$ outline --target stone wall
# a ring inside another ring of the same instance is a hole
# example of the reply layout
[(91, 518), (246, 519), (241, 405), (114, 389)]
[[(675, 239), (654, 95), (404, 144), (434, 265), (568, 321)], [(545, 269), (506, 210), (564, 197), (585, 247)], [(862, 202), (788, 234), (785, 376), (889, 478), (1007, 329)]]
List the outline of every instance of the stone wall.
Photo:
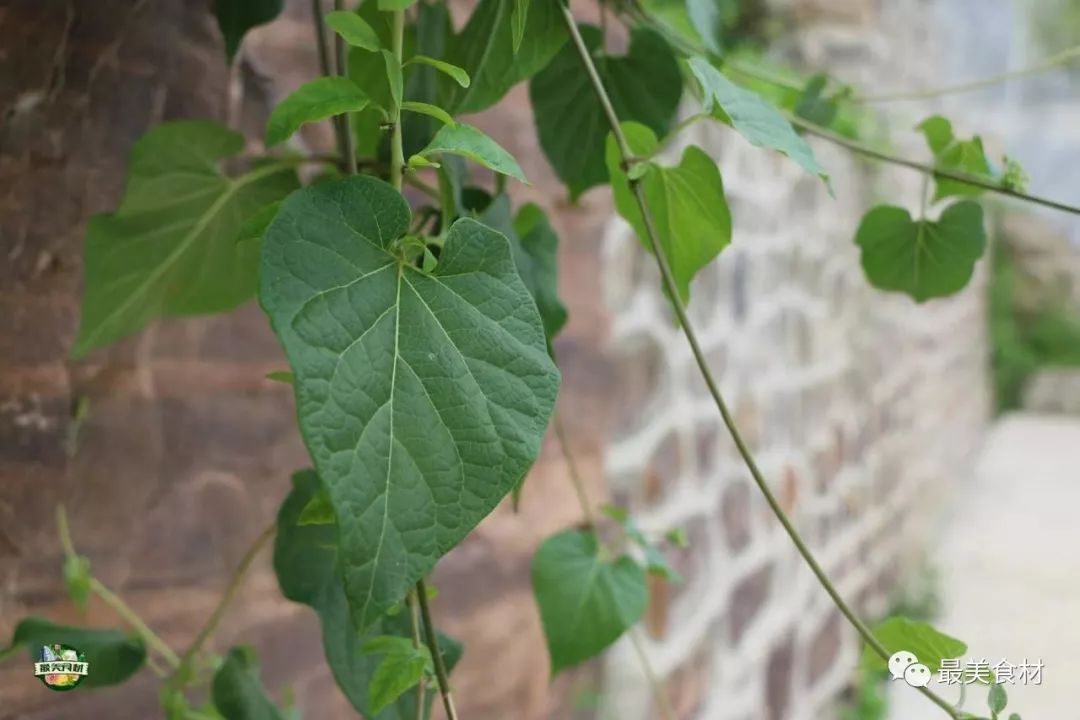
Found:
[[(879, 198), (917, 209), (922, 179), (913, 173), (874, 172), (833, 146), (814, 143), (819, 158), (832, 174), (836, 197), (792, 163), (754, 148), (723, 128), (700, 128), (692, 139), (719, 159), (735, 223), (732, 245), (695, 281), (690, 311), (733, 414), (783, 505), (846, 597), (870, 617), (883, 613), (890, 591), (924, 559), (926, 529), (979, 441), (990, 409), (986, 364), (984, 270), (961, 296), (918, 306), (905, 297), (873, 291), (863, 277), (853, 236), (862, 213)], [(607, 303), (614, 317), (612, 347), (619, 378), (632, 387), (604, 459), (614, 498), (631, 506), (644, 529), (657, 535), (680, 526), (689, 534), (690, 547), (678, 560), (685, 584), (654, 589), (648, 650), (676, 701), (679, 717), (715, 720), (825, 719), (839, 691), (850, 681), (860, 646), (761, 499), (722, 424), (658, 285), (658, 274), (625, 223), (613, 219), (605, 237)], [(893, 61), (933, 42), (920, 34), (919, 2), (890, 2), (842, 17), (869, 18), (870, 26), (834, 22), (804, 27), (794, 45), (818, 67), (833, 67), (841, 77), (900, 84)], [(608, 658), (603, 718), (636, 720), (654, 717), (647, 685), (631, 647), (619, 646)], [(901, 123), (895, 132), (901, 148), (912, 133)], [(923, 153), (917, 142), (904, 150)]]

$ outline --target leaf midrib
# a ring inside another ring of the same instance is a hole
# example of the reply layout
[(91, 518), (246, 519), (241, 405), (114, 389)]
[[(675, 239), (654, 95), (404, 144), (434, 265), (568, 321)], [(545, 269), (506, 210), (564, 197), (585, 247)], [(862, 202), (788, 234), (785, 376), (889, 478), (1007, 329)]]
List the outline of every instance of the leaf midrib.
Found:
[(222, 194), (207, 210), (177, 245), (153, 271), (147, 274), (146, 278), (130, 292), (125, 300), (97, 324), (96, 329), (84, 338), (80, 345), (87, 348), (92, 348), (100, 334), (119, 316), (146, 293), (148, 289), (166, 270), (170, 269), (182, 252), (189, 247), (240, 189), (264, 177), (280, 172), (289, 166), (284, 163), (275, 163), (252, 171), (236, 179), (221, 176), (227, 183)]

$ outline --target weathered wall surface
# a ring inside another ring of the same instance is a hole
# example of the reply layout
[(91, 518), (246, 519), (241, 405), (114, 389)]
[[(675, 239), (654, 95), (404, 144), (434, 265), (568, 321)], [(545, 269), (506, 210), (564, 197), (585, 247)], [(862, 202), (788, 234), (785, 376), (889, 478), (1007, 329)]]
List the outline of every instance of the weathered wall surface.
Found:
[[(970, 288), (955, 298), (919, 306), (904, 297), (873, 291), (863, 277), (853, 236), (863, 211), (882, 197), (917, 210), (922, 179), (911, 173), (875, 172), (830, 145), (813, 143), (819, 158), (832, 173), (836, 198), (790, 162), (763, 153), (722, 129), (706, 128), (692, 138), (719, 160), (734, 218), (733, 242), (692, 288), (690, 310), (728, 403), (780, 500), (845, 596), (869, 616), (882, 612), (888, 593), (927, 549), (922, 534), (942, 496), (981, 438), (989, 407), (982, 270)], [(688, 577), (684, 586), (655, 588), (649, 651), (674, 696), (680, 717), (714, 720), (826, 719), (837, 692), (850, 680), (860, 646), (777, 523), (735, 452), (658, 286), (658, 275), (623, 222), (610, 223), (605, 242), (607, 300), (614, 316), (612, 345), (620, 379), (635, 386), (604, 458), (614, 497), (632, 506), (644, 527), (658, 535), (676, 526), (688, 530), (691, 545), (677, 568)], [(863, 3), (799, 4), (807, 23), (793, 47), (815, 66), (872, 85), (912, 86), (920, 80), (893, 69), (931, 67), (913, 60), (928, 44), (916, 2)], [(603, 718), (627, 720), (651, 719), (650, 696), (632, 649), (622, 646), (608, 657)], [(894, 129), (899, 147), (921, 154), (920, 139), (901, 124)]]

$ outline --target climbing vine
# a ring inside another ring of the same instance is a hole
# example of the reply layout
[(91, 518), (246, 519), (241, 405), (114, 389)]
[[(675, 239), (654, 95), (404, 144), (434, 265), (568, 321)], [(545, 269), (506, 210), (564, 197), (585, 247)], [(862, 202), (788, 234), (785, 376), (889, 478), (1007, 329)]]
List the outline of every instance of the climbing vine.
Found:
[[(1076, 213), (1079, 209), (1025, 193), (1023, 171), (1014, 160), (991, 161), (978, 137), (959, 138), (946, 118), (932, 116), (919, 125), (933, 159), (927, 164), (889, 154), (860, 139), (851, 115), (875, 99), (822, 74), (797, 83), (729, 53), (730, 28), (712, 0), (614, 0), (601, 6), (602, 26), (580, 25), (561, 0), (481, 0), (458, 31), (443, 0), (337, 0), (329, 14), (314, 0), (311, 14), (323, 72), (284, 99), (267, 119), (264, 155), (241, 157), (242, 135), (209, 119), (173, 121), (151, 128), (132, 149), (125, 195), (114, 212), (90, 218), (85, 245), (85, 298), (73, 355), (79, 358), (136, 332), (160, 317), (227, 312), (256, 295), (290, 365), (270, 378), (294, 386), (299, 429), (314, 467), (296, 471), (275, 523), (256, 539), (203, 628), (184, 651), (176, 652), (93, 574), (58, 513), (68, 591), (80, 606), (96, 594), (133, 632), (66, 627), (33, 617), (19, 623), (6, 656), (20, 647), (60, 642), (81, 648), (94, 669), (87, 686), (123, 683), (145, 666), (162, 679), (162, 711), (170, 720), (287, 718), (299, 713), (269, 699), (251, 648), (235, 647), (218, 656), (206, 648), (259, 548), (273, 542), (273, 566), (283, 595), (317, 613), (329, 670), (359, 715), (384, 720), (426, 718), (436, 700), (456, 720), (451, 674), (464, 648), (434, 626), (426, 577), (507, 495), (515, 502), (551, 423), (581, 502), (584, 523), (545, 540), (532, 562), (532, 580), (554, 674), (596, 656), (629, 634), (664, 718), (675, 717), (635, 629), (648, 607), (647, 574), (680, 583), (664, 549), (687, 542), (681, 533), (649, 538), (622, 507), (592, 507), (555, 408), (560, 381), (553, 342), (568, 318), (557, 291), (556, 233), (538, 205), (513, 206), (505, 184), (527, 181), (516, 159), (482, 131), (456, 118), (496, 105), (515, 84), (527, 81), (540, 145), (573, 201), (594, 186), (610, 184), (616, 209), (656, 261), (666, 295), (734, 445), (770, 508), (833, 602), (865, 642), (864, 666), (876, 672), (898, 651), (914, 652), (932, 673), (967, 647), (925, 624), (894, 616), (872, 630), (849, 607), (782, 509), (728, 411), (686, 310), (693, 277), (736, 239), (717, 160), (691, 144), (674, 164), (665, 159), (664, 148), (694, 122), (717, 122), (766, 152), (779, 152), (832, 190), (828, 174), (803, 136), (812, 134), (870, 158), (920, 171), (927, 178), (919, 214), (889, 204), (870, 208), (852, 234), (870, 284), (922, 301), (954, 294), (967, 284), (987, 244), (980, 194), (996, 193)], [(231, 62), (246, 32), (278, 15), (282, 0), (216, 0), (216, 15)], [(287, 143), (304, 123), (331, 120), (338, 148), (332, 157), (297, 155)], [(922, 686), (917, 691), (955, 720), (978, 717)], [(609, 53), (604, 32), (615, 21), (629, 29), (626, 53)], [(989, 678), (988, 706), (994, 720), (1005, 710), (1005, 689)], [(698, 109), (680, 120), (679, 107)]]

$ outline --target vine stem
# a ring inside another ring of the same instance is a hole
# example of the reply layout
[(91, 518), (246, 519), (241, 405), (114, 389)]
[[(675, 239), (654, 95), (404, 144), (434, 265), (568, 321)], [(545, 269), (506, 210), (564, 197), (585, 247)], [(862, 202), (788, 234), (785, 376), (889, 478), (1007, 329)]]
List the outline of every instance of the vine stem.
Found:
[(906, 91), (876, 95), (858, 95), (848, 99), (852, 102), (870, 103), (929, 99), (950, 95), (966, 93), (986, 88), (1012, 80), (1041, 73), (1072, 62), (1080, 58), (1080, 44), (1066, 49), (1030, 66), (1000, 73), (975, 80), (921, 91)]
[[(646, 230), (645, 240), (656, 260), (668, 295), (703, 378), (731, 437), (743, 461), (770, 508), (811, 570), (842, 614), (863, 639), (882, 659), (887, 660), (891, 655), (841, 596), (780, 505), (742, 437), (713, 376), (679, 293), (665, 250), (658, 240), (651, 213), (639, 179), (630, 179), (629, 183), (643, 218)], [(559, 6), (574, 44), (611, 128), (624, 164), (630, 164), (634, 158), (611, 102), (569, 9), (560, 2)], [(956, 710), (946, 701), (925, 687), (918, 689), (952, 718), (957, 718)]]
[[(403, 155), (403, 144), (401, 122), (401, 108), (394, 108), (394, 114), (391, 141), (391, 161), (390, 176), (391, 184), (400, 191), (402, 187), (402, 181), (404, 160)], [(392, 23), (392, 51), (400, 66), (403, 60), (404, 30), (405, 14), (403, 10), (398, 10), (393, 12)]]
[[(91, 576), (89, 580), (89, 589), (96, 595), (115, 613), (130, 625), (139, 635), (148, 646), (153, 648), (174, 668), (180, 666), (180, 660), (172, 648), (145, 623), (140, 616), (119, 597), (98, 580)], [(66, 512), (64, 505), (57, 505), (56, 518), (61, 544), (66, 558), (73, 559), (78, 557), (71, 538)]]
[[(325, 35), (324, 18), (321, 0), (311, 0), (312, 16), (320, 69), (323, 76), (329, 77), (335, 74), (337, 66), (341, 64), (341, 52), (336, 52), (332, 63), (330, 51)], [(335, 117), (332, 122), (340, 161), (348, 162), (348, 158), (356, 154), (350, 150), (352, 144), (346, 115)], [(340, 38), (335, 40), (335, 49), (340, 47)], [(355, 174), (355, 165), (350, 165), (351, 172)]]
[[(354, 176), (357, 172), (357, 161), (350, 119), (350, 113), (346, 112), (337, 117), (339, 149), (345, 162), (348, 174)], [(348, 49), (342, 37), (338, 34), (334, 33), (335, 58), (337, 75), (344, 77), (348, 75)], [(343, 10), (344, 4), (343, 0), (334, 0), (334, 10), (339, 12)], [(323, 30), (320, 24), (319, 32), (321, 36)]]
[(893, 155), (835, 133), (821, 126), (789, 113), (787, 117), (790, 122), (809, 134), (868, 157), (921, 172), (928, 175), (950, 179), (981, 188), (988, 191), (1072, 214), (1080, 214), (1080, 207), (1043, 197), (1012, 189), (978, 176), (934, 167), (928, 164)]
[(216, 607), (199, 632), (191, 645), (181, 657), (179, 666), (174, 675), (174, 682), (186, 683), (186, 675), (199, 651), (212, 635), (220, 623), (229, 607), (235, 598), (255, 558), (263, 547), (274, 537), (276, 530), (276, 522), (272, 522), (259, 535), (245, 553), (232, 575), (227, 586)]
[[(410, 614), (412, 641), (414, 649), (419, 649), (423, 643), (420, 636), (420, 627), (421, 623), (420, 616), (419, 605), (416, 599), (415, 591), (409, 594), (408, 603)], [(424, 720), (425, 714), (425, 684), (424, 679), (423, 676), (417, 684), (417, 697), (416, 720)]]
[(422, 617), (425, 630), (427, 646), (432, 657), (439, 689), (448, 720), (459, 720), (452, 694), (444, 661), (440, 650), (437, 636), (428, 601), (426, 582), (422, 578), (416, 582), (415, 593)]

